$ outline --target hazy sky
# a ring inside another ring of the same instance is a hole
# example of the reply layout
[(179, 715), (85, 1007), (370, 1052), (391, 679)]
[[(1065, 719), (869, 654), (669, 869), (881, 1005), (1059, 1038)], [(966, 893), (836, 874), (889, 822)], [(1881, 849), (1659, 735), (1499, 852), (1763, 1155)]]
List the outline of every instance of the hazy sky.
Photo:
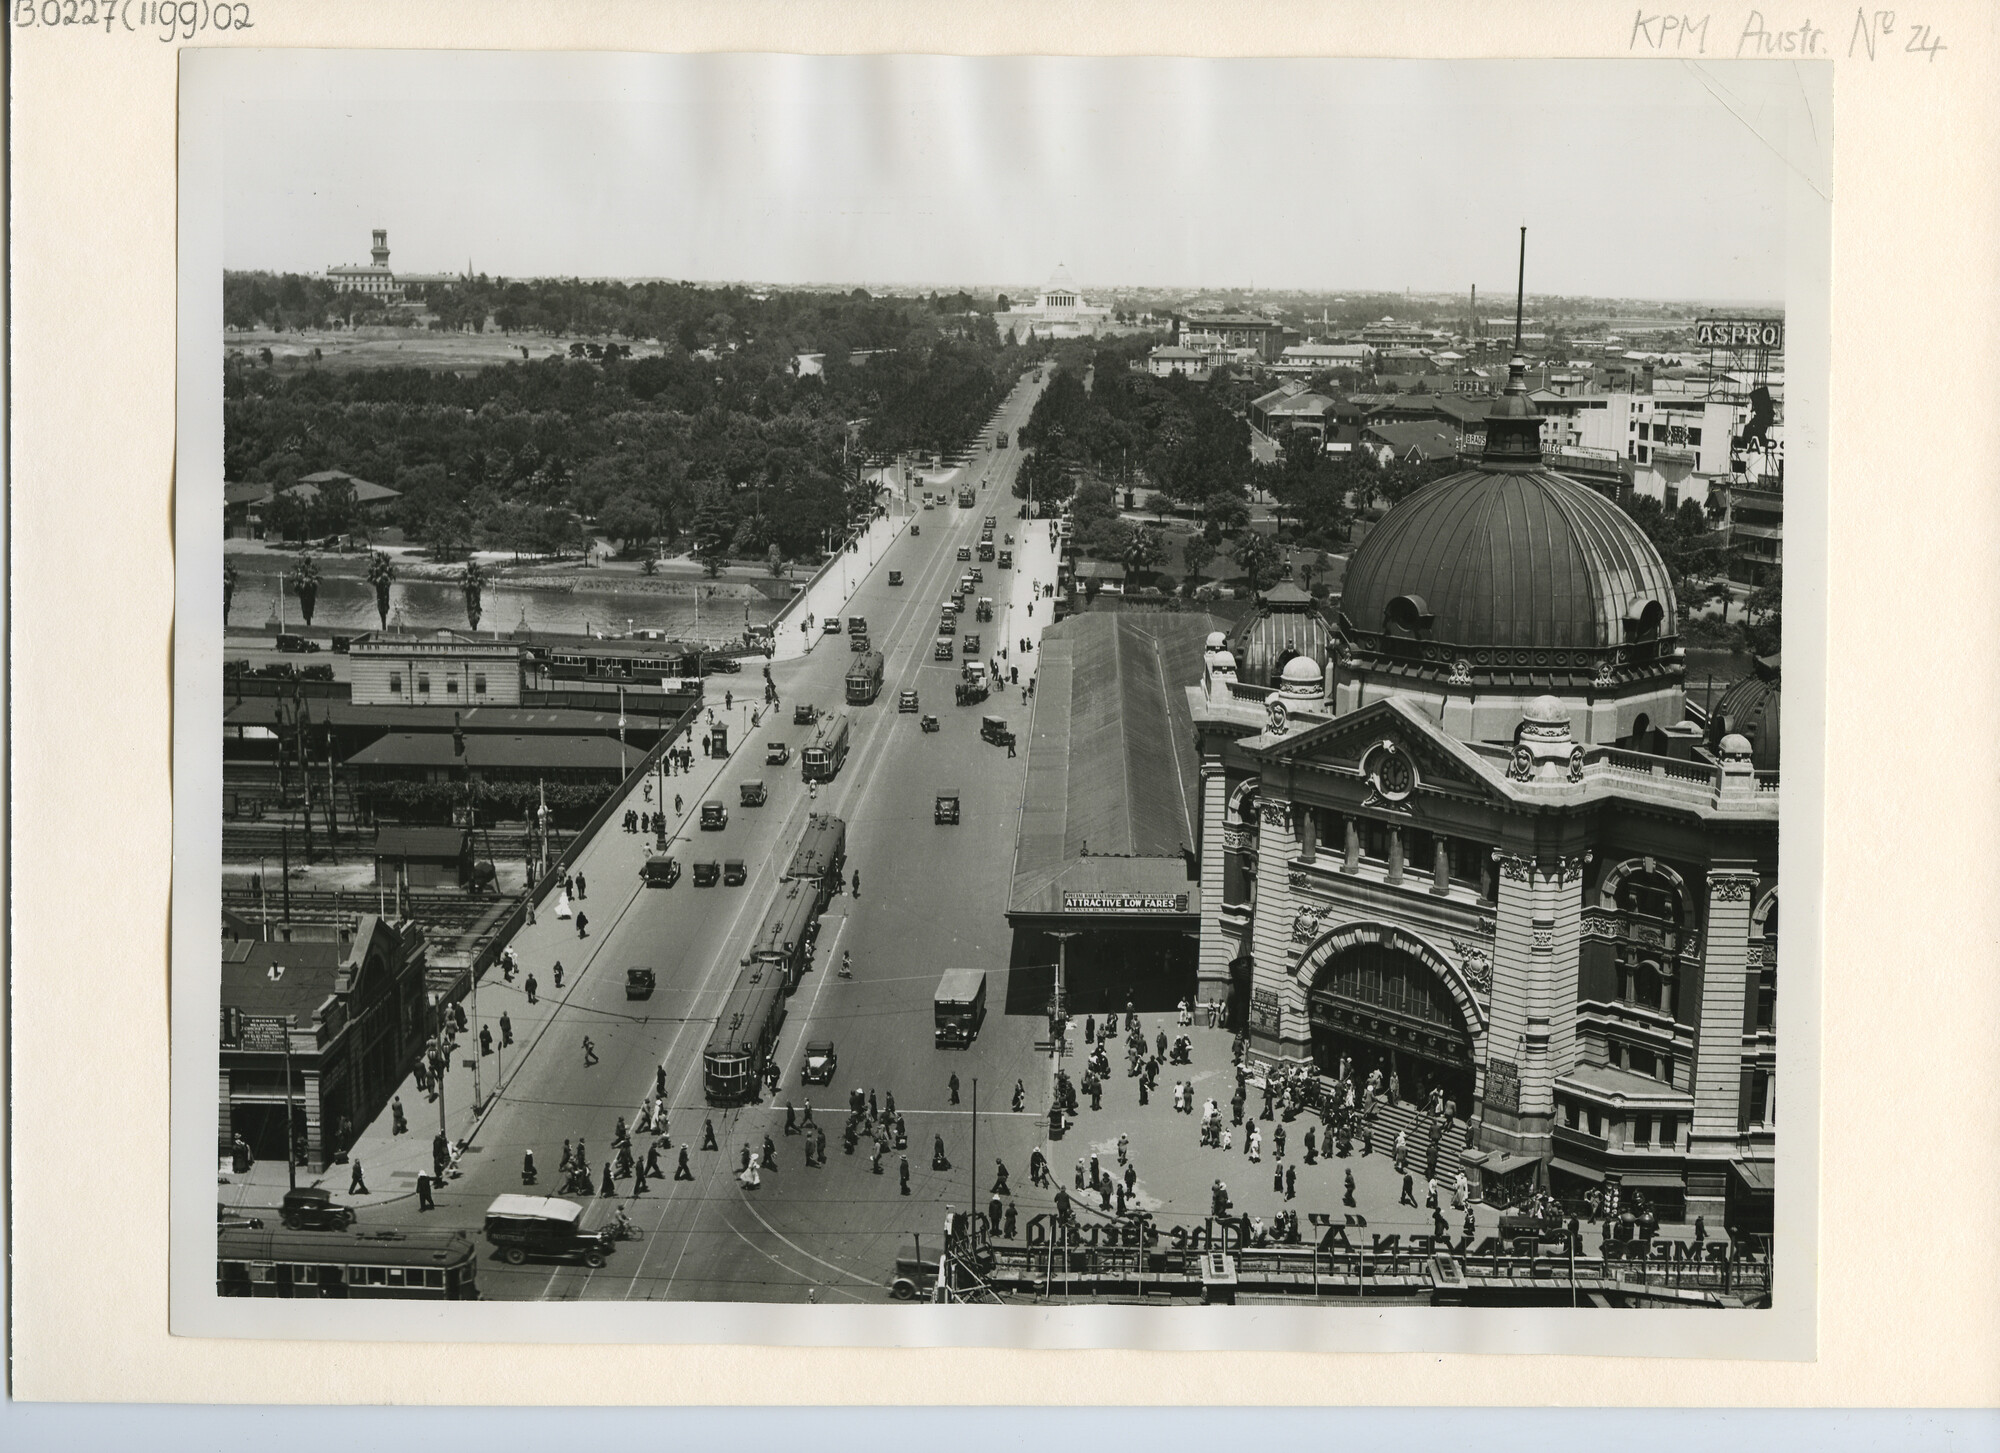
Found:
[(1781, 65), (1691, 67), (1675, 62), (1496, 63), (744, 57), (296, 52), (238, 52), (227, 176), (226, 266), (301, 271), (366, 260), (370, 228), (387, 227), (395, 268), (513, 275), (658, 276), (711, 280), (1030, 287), (1064, 263), (1087, 293), (1093, 285), (1454, 290), (1512, 294), (1517, 227), (1529, 227), (1529, 291), (1780, 302), (1784, 298), (1784, 112), (1796, 112), (1797, 79)]

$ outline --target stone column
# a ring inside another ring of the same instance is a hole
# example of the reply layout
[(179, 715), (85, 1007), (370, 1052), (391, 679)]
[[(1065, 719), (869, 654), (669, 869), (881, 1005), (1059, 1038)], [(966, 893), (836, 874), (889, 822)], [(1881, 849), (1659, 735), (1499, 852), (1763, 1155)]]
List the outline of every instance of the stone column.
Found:
[(1222, 930), (1227, 789), (1226, 773), (1219, 753), (1204, 754), (1200, 769), (1200, 798), (1199, 851), (1201, 906), (1197, 993), (1201, 1003), (1227, 1003), (1230, 986), (1229, 965), (1235, 955), (1235, 940)]
[(1386, 882), (1392, 885), (1400, 885), (1404, 871), (1404, 846), (1401, 826), (1391, 824), (1388, 828), (1388, 860), (1386, 876)]
[(1450, 858), (1448, 840), (1442, 837), (1434, 838), (1433, 894), (1443, 895), (1448, 893), (1451, 885)]
[[(1707, 1216), (1712, 1227), (1718, 1224), (1726, 1209), (1728, 1162), (1736, 1156), (1746, 1039), (1754, 1045), (1755, 1034), (1744, 1032), (1750, 917), (1757, 881), (1754, 871), (1712, 868), (1708, 874), (1701, 996), (1695, 1056), (1689, 1079), (1695, 1103), (1689, 1136), (1688, 1217)], [(1711, 1162), (1698, 1168), (1694, 1161)]]
[(1361, 846), (1359, 829), (1357, 821), (1353, 816), (1343, 816), (1344, 830), (1342, 871), (1351, 874), (1357, 872), (1361, 857)]

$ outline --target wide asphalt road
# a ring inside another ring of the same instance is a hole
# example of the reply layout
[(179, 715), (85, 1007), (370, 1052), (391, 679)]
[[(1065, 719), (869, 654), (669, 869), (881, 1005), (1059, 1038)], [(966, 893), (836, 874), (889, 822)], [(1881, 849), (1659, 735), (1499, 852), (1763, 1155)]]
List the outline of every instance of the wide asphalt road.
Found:
[[(519, 1190), (522, 1152), (533, 1147), (542, 1173), (535, 1193), (555, 1194), (562, 1142), (582, 1137), (600, 1174), (617, 1116), (631, 1122), (665, 1065), (675, 1147), (689, 1146), (694, 1181), (655, 1180), (643, 1198), (617, 1188), (642, 1237), (620, 1244), (606, 1267), (482, 1261), (480, 1287), (486, 1298), (881, 1301), (898, 1252), (916, 1231), (935, 1242), (947, 1205), (985, 1199), (994, 1148), (1018, 1142), (1047, 1103), (1048, 1059), (1034, 1050), (1045, 1020), (1004, 1015), (1010, 934), (1003, 915), (1026, 762), (978, 739), (982, 713), (1003, 713), (1026, 738), (1019, 688), (984, 705), (953, 706), (962, 652), (949, 664), (932, 661), (941, 602), (952, 592), (988, 513), (1022, 550), (1025, 529), (1010, 489), (1020, 452), (992, 448), (994, 431), (1018, 435), (1040, 389), (1031, 379), (1014, 390), (958, 478), (977, 484), (976, 506), (918, 510), (921, 537), (897, 536), (842, 613), (865, 616), (886, 662), (884, 689), (874, 705), (846, 708), (842, 681), (853, 660), (845, 635), (824, 637), (806, 658), (774, 668), (783, 708), (737, 752), (717, 782), (731, 817), (722, 833), (690, 832), (672, 848), (687, 863), (704, 856), (744, 858), (750, 881), (740, 888), (650, 890), (594, 879), (591, 940), (577, 945), (563, 1005), (512, 1052), (505, 1092), (478, 1130), (473, 1154), (425, 1224), (477, 1226), (492, 1195)], [(860, 869), (862, 894), (836, 897), (822, 921), (817, 963), (791, 999), (777, 1054), (785, 1079), (779, 1096), (740, 1109), (712, 1109), (702, 1100), (701, 1051), (811, 810), (847, 819), (849, 870)], [(894, 1154), (874, 1176), (865, 1153), (843, 1155), (838, 1137), (848, 1090), (858, 1086), (893, 1095), (910, 1128), (911, 1195), (901, 1196)], [(987, 970), (989, 1018), (977, 1044), (965, 1052), (933, 1048), (931, 1002), (938, 975), (953, 965)], [(853, 714), (852, 748), (839, 778), (809, 799), (796, 754), (812, 729), (789, 724), (797, 700)], [(1047, 622), (1005, 619), (1014, 576), (989, 564), (975, 594), (995, 596), (1000, 620), (960, 626), (981, 632), (984, 658)], [(830, 1165), (806, 1170), (800, 1139), (782, 1135), (785, 1101), (810, 1099), (829, 1136)], [(833, 1039), (840, 1067), (833, 1086), (802, 1088), (798, 1075), (805, 1041)], [(778, 1159), (754, 1191), (739, 1184), (740, 1147), (771, 1134)], [(660, 982), (650, 999), (627, 1000), (624, 975), (630, 966), (653, 967)], [(940, 788), (961, 795), (960, 825), (934, 826), (933, 803)], [(896, 707), (904, 688), (943, 723), (934, 735)], [(754, 776), (767, 782), (767, 805), (740, 808), (736, 783)], [(980, 1174), (971, 1158), (973, 1079), (981, 1081)], [(791, 765), (764, 769), (763, 742), (789, 743)], [(1014, 1118), (1005, 1103), (1017, 1078), (1027, 1081), (1027, 1114)], [(933, 1137), (942, 1135), (953, 1171), (932, 1171)], [(722, 1151), (699, 1151), (704, 1120), (713, 1120)], [(591, 1197), (584, 1224), (602, 1224), (612, 1207)], [(851, 982), (832, 973), (843, 949), (854, 954)], [(958, 1073), (963, 1102), (949, 1104), (948, 1077)], [(519, 994), (488, 975), (483, 994)], [(585, 1067), (585, 1034), (598, 1061)]]

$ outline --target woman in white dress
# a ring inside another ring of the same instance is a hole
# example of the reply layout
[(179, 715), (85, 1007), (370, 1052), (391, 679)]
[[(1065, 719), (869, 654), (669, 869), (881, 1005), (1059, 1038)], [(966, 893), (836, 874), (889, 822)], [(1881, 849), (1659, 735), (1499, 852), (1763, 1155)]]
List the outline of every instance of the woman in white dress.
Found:
[(739, 1180), (746, 1188), (757, 1188), (761, 1183), (760, 1167), (761, 1159), (761, 1153), (753, 1153), (748, 1164), (739, 1175)]
[(559, 888), (556, 909), (556, 917), (565, 920), (572, 918), (572, 912), (567, 888)]

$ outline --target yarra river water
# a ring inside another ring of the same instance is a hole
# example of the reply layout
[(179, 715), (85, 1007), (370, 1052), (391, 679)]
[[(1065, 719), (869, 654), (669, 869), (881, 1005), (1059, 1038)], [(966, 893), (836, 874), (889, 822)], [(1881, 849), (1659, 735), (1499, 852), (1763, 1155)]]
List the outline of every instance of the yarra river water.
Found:
[[(482, 593), (481, 630), (511, 631), (525, 624), (534, 631), (573, 633), (658, 629), (678, 638), (722, 643), (741, 637), (747, 624), (770, 622), (781, 604), (754, 590), (724, 582), (674, 582), (676, 594), (637, 586), (619, 591), (489, 583)], [(450, 581), (398, 580), (392, 585), (390, 625), (412, 630), (467, 627), (463, 593)], [(314, 613), (314, 628), (345, 632), (380, 628), (373, 589), (365, 579), (324, 574)], [(277, 576), (241, 573), (227, 622), (234, 628), (258, 628), (277, 618)], [(284, 620), (293, 630), (303, 626), (297, 599), (287, 583)]]

